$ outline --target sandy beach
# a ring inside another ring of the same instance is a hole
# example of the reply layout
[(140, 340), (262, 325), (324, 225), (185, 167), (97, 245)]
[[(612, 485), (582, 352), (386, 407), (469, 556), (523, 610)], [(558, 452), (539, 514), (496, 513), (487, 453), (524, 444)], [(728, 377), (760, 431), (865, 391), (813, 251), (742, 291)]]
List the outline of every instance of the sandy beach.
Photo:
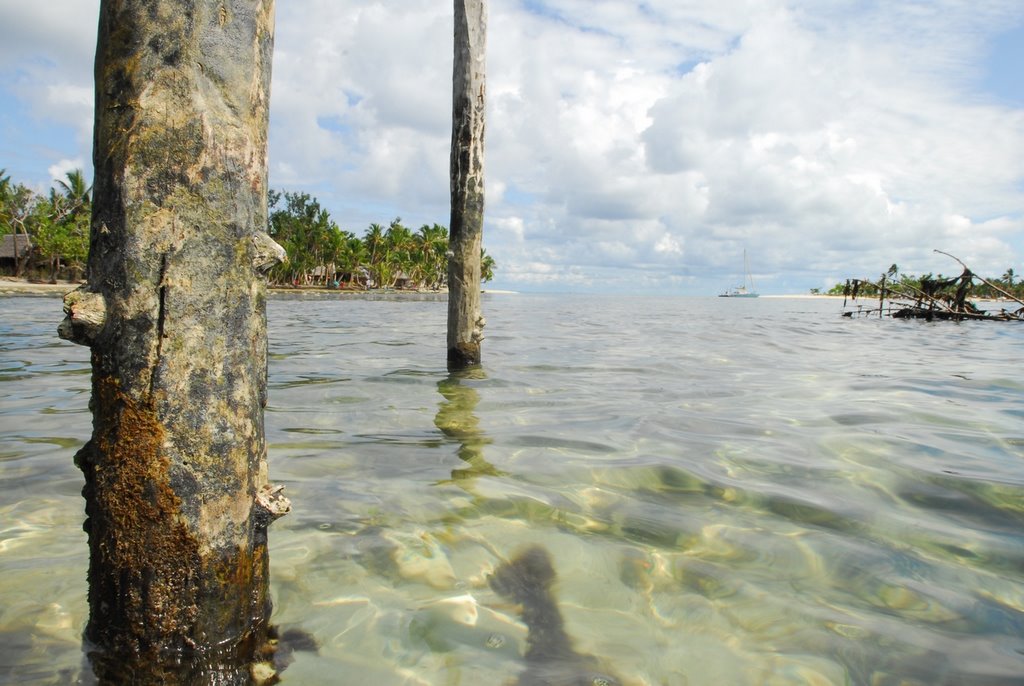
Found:
[(61, 296), (77, 288), (82, 282), (59, 282), (55, 284), (40, 282), (32, 282), (11, 277), (0, 277), (0, 295), (10, 294), (25, 295), (44, 295)]
[[(0, 276), (0, 295), (24, 295), (61, 296), (79, 287), (85, 282), (70, 282), (62, 281), (55, 284), (28, 280), (5, 276)], [(399, 296), (406, 295), (412, 296), (425, 295), (443, 295), (447, 293), (447, 289), (442, 289), (438, 291), (430, 290), (371, 290), (367, 291), (343, 289), (343, 290), (314, 287), (293, 288), (289, 287), (269, 287), (270, 292), (287, 293), (327, 294), (360, 296), (386, 294)]]

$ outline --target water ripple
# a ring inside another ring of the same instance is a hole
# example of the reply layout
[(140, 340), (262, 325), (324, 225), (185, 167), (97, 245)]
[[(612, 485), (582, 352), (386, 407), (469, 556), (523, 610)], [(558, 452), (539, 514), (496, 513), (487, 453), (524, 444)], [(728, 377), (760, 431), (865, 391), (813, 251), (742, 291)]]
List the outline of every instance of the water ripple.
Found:
[[(617, 672), (645, 684), (1011, 684), (1024, 672), (1024, 445), (1017, 369), (1024, 336), (1019, 326), (842, 320), (833, 301), (541, 296), (488, 297), (484, 368), (473, 374), (446, 373), (445, 302), (292, 297), (270, 300), (270, 399), (266, 417), (271, 478), (286, 485), (295, 510), (272, 528), (271, 551), (275, 620), (315, 634), (320, 654), (300, 654), (285, 676), (299, 683), (331, 683), (341, 671), (354, 683), (466, 683), (503, 683), (521, 670), (524, 635), (516, 615), (489, 590), (487, 574), (524, 544), (543, 544), (551, 553), (561, 581), (555, 589), (577, 647), (610, 660)], [(71, 456), (89, 434), (87, 351), (52, 339), (60, 304), (9, 297), (0, 329), (0, 479), (0, 557), (10, 598), (26, 598), (0, 613), (5, 663), (25, 682), (80, 670), (86, 560), (79, 475)]]

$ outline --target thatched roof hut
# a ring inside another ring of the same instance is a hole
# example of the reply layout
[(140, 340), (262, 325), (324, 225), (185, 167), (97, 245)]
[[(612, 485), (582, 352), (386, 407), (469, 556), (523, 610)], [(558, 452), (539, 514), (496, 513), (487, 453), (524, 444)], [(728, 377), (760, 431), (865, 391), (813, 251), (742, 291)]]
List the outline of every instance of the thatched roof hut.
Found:
[[(16, 259), (21, 259), (30, 253), (33, 247), (29, 238), (23, 234), (15, 236), (14, 234), (5, 234), (0, 242), (0, 264), (13, 264)], [(14, 252), (17, 248), (17, 254)]]

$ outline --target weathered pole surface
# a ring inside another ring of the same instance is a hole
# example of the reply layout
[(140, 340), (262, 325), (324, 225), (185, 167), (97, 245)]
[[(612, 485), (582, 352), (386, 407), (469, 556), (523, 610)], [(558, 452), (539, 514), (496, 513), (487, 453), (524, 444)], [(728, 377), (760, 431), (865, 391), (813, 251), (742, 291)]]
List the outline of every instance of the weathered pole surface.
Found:
[(285, 256), (267, 234), (267, 128), (274, 0), (101, 0), (95, 72), (94, 199), (87, 284), (67, 297), (60, 336), (91, 347), (93, 434), (75, 458), (85, 477), (86, 521), (90, 549), (88, 642), (93, 650), (93, 668), (103, 683), (249, 683), (249, 665), (264, 641), (269, 617), (267, 526), (288, 510), (288, 501), (268, 481), (263, 411), (266, 401), (265, 270)]
[(486, 44), (486, 0), (454, 0), (454, 20), (453, 121), (450, 164), (451, 204), (448, 281), (449, 287), (447, 340), (449, 370), (460, 370), (480, 364), (484, 321), (480, 305), (481, 259), (484, 207), (485, 62)]

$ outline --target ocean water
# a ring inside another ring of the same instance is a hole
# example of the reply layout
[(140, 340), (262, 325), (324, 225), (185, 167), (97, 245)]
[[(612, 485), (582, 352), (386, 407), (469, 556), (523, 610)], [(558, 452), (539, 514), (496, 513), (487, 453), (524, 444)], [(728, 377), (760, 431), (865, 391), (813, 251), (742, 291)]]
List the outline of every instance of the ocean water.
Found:
[[(271, 479), (285, 486), (294, 511), (271, 527), (274, 623), (311, 634), (319, 647), (298, 652), (282, 676), (285, 684), (464, 685), (507, 683), (523, 670), (526, 631), (514, 607), (489, 589), (487, 575), (528, 544), (547, 548), (559, 578), (553, 589), (577, 651), (595, 656), (625, 683), (682, 686), (756, 685), (985, 686), (1024, 683), (1024, 329), (1018, 324), (843, 319), (836, 300), (522, 295), (491, 294), (483, 301), (488, 322), (482, 370), (458, 376), (444, 370), (444, 299), (356, 299), (325, 295), (270, 298), (270, 401), (266, 413)], [(90, 432), (88, 351), (58, 340), (59, 298), (4, 297), (0, 309), (0, 684), (66, 684), (82, 678), (87, 556), (80, 474), (71, 459)]]

